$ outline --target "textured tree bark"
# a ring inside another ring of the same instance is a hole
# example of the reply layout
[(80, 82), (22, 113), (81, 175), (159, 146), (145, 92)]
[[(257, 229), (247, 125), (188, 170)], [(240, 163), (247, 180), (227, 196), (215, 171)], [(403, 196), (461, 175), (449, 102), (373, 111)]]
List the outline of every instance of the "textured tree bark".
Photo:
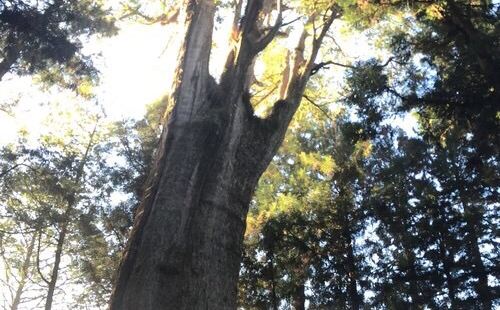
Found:
[[(249, 0), (239, 30), (231, 36), (233, 47), (218, 85), (209, 74), (208, 69), (215, 4), (209, 0), (185, 0), (180, 5), (179, 22), (186, 34), (178, 60), (176, 77), (169, 103), (173, 106), (162, 133), (156, 155), (156, 162), (147, 184), (145, 195), (136, 215), (134, 225), (122, 260), (110, 303), (111, 310), (203, 309), (236, 309), (238, 272), (246, 216), (253, 191), (259, 178), (278, 149), (290, 121), (300, 102), (317, 50), (313, 52), (308, 62), (301, 63), (296, 75), (292, 77), (286, 99), (276, 103), (270, 116), (266, 120), (255, 117), (248, 99), (248, 72), (256, 55), (271, 42), (279, 28), (281, 21), (281, 11), (275, 25), (263, 33), (256, 26), (263, 0)], [(326, 29), (315, 40), (321, 41), (326, 33)]]

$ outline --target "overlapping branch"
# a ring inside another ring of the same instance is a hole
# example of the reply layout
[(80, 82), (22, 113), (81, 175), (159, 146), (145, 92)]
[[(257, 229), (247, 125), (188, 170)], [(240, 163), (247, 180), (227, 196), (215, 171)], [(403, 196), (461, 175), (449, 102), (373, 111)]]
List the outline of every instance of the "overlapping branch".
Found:
[[(275, 129), (276, 133), (272, 135), (283, 136), (289, 124), (303, 97), (306, 85), (311, 75), (311, 72), (315, 65), (315, 60), (318, 54), (323, 41), (334, 20), (342, 15), (335, 7), (331, 7), (323, 16), (323, 23), (318, 34), (315, 28), (313, 35), (311, 52), (306, 61), (305, 54), (305, 43), (306, 39), (309, 35), (305, 27), (292, 57), (287, 79), (286, 86), (282, 85), (280, 93), (282, 100), (276, 102), (273, 108), (273, 113), (269, 116), (270, 120), (276, 123)], [(313, 23), (319, 14), (315, 13), (309, 19), (308, 23)]]

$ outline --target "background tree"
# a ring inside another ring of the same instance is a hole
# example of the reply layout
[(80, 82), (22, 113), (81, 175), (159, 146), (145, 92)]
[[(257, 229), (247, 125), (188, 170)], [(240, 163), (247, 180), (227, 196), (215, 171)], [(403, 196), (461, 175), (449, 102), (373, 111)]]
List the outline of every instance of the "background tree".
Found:
[[(105, 156), (106, 149), (99, 146), (105, 138), (100, 120), (103, 116), (75, 104), (70, 111), (56, 107), (47, 120), (55, 126), (47, 132), (35, 136), (41, 142), (35, 143), (29, 135), (23, 140), (3, 148), (1, 182), (2, 186), (1, 203), (3, 207), (1, 221), (2, 225), (17, 227), (11, 231), (2, 230), (3, 245), (9, 248), (14, 248), (22, 242), (27, 242), (27, 251), (20, 250), (24, 261), (17, 265), (12, 259), (18, 255), (14, 252), (4, 256), (7, 265), (18, 270), (12, 274), (21, 277), (16, 295), (12, 300), (12, 308), (16, 308), (21, 302), (22, 292), (30, 286), (28, 296), (33, 304), (38, 299), (45, 304), (45, 309), (51, 309), (61, 281), (74, 285), (79, 277), (94, 275), (96, 281), (100, 278), (108, 281), (107, 288), (109, 295), (109, 283), (111, 279), (112, 269), (103, 270), (100, 260), (110, 259), (111, 250), (105, 234), (98, 227), (102, 225), (103, 208), (111, 191), (106, 177), (107, 167)], [(39, 285), (45, 289), (33, 295), (33, 285)], [(71, 275), (68, 270), (72, 270), (77, 274)], [(23, 235), (26, 241), (17, 238)]]
[(35, 1), (5, 0), (0, 2), (0, 33), (2, 38), (0, 42), (0, 80), (6, 73), (11, 72), (20, 75), (37, 73), (43, 75), (43, 79), (49, 83), (56, 83), (76, 89), (82, 81), (97, 79), (97, 72), (93, 65), (90, 57), (82, 52), (83, 40), (87, 37), (94, 34), (111, 35), (116, 33), (113, 19), (101, 2), (91, 0), (81, 1), (65, 0), (43, 1)]
[(309, 113), (309, 120), (299, 117), (296, 124), (288, 135), (282, 148), (260, 182), (248, 220), (245, 249), (240, 278), (240, 303), (251, 308), (281, 307), (298, 309), (327, 307), (332, 308), (360, 309), (364, 301), (357, 287), (364, 287), (361, 269), (365, 268), (358, 256), (361, 250), (357, 244), (366, 217), (357, 198), (362, 194), (363, 173), (360, 169), (364, 158), (369, 154), (370, 145), (364, 141), (359, 143), (353, 142), (352, 126), (338, 126), (343, 122), (341, 117), (335, 123), (322, 121), (323, 113), (312, 106), (307, 106)]

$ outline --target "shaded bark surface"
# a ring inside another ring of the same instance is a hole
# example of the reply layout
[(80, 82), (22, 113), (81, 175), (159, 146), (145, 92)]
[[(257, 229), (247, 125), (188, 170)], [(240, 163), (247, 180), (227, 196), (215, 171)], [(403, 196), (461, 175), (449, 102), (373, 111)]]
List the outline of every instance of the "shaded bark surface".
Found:
[[(279, 12), (276, 24), (263, 34), (257, 29), (256, 22), (263, 4), (263, 0), (249, 0), (238, 32), (232, 35), (233, 47), (218, 85), (209, 74), (208, 69), (215, 4), (208, 0), (190, 1), (180, 4), (179, 23), (187, 33), (178, 59), (177, 74), (169, 104), (174, 105), (161, 136), (154, 166), (126, 248), (110, 303), (110, 310), (152, 309), (236, 309), (238, 272), (247, 211), (257, 181), (270, 162), (282, 141), (289, 123), (298, 106), (317, 52), (314, 48), (310, 59), (298, 64), (290, 81), (286, 98), (277, 102), (268, 118), (260, 119), (253, 115), (253, 110), (248, 100), (248, 73), (256, 55), (270, 43), (280, 26), (281, 16)], [(327, 34), (325, 30), (316, 40)]]

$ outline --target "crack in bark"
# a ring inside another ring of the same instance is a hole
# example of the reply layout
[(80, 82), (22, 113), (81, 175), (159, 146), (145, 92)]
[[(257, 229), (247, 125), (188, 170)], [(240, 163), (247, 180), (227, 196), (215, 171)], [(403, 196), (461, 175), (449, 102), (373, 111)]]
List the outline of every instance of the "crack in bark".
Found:
[[(110, 308), (116, 310), (146, 309), (234, 309), (236, 305), (236, 287), (241, 249), (245, 227), (245, 218), (252, 195), (259, 178), (266, 168), (283, 140), (287, 127), (299, 105), (310, 71), (323, 37), (331, 23), (327, 20), (307, 62), (303, 55), (305, 35), (299, 45), (285, 99), (276, 102), (269, 117), (262, 119), (255, 116), (247, 98), (246, 81), (249, 69), (258, 52), (266, 47), (274, 37), (281, 23), (281, 12), (273, 28), (261, 36), (255, 22), (262, 7), (262, 0), (249, 0), (240, 26), (238, 46), (230, 54), (219, 85), (208, 75), (208, 61), (210, 50), (201, 48), (211, 41), (201, 34), (211, 33), (209, 18), (213, 18), (213, 11), (207, 12), (213, 4), (210, 0), (190, 1), (178, 18), (188, 26), (177, 72), (178, 76), (171, 99), (175, 105), (161, 136), (155, 162), (142, 203), (138, 210), (111, 299)], [(257, 43), (257, 48), (250, 46)]]

